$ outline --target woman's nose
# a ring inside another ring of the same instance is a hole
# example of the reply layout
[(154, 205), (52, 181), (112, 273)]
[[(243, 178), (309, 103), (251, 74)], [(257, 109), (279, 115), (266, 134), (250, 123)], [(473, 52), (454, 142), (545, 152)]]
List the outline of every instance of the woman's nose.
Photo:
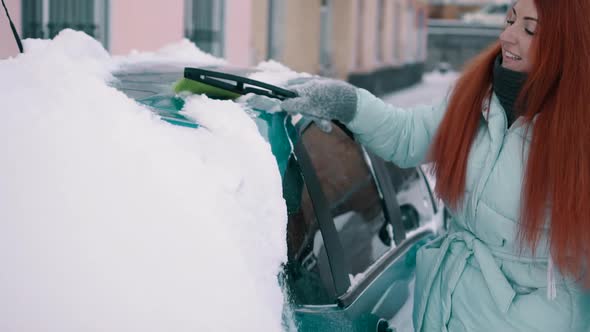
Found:
[(517, 39), (514, 31), (515, 27), (514, 24), (512, 25), (508, 25), (499, 36), (500, 41), (504, 43), (508, 43), (512, 44), (516, 43)]

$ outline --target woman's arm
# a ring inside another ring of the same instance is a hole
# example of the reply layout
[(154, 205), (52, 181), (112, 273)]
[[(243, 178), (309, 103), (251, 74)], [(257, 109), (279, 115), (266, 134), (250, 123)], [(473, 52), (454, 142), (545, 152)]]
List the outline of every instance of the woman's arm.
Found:
[(370, 150), (384, 159), (391, 161), (401, 167), (413, 167), (425, 162), (427, 152), (436, 131), (443, 117), (446, 106), (446, 101), (436, 107), (426, 106), (409, 109), (397, 108), (385, 103), (366, 90), (357, 88), (346, 82), (330, 79), (316, 79), (300, 84), (287, 87), (299, 95), (298, 97), (285, 100), (281, 104), (282, 109), (291, 113), (299, 113), (318, 119), (335, 119), (344, 123), (355, 135), (358, 141)]
[(347, 127), (354, 133), (357, 140), (369, 150), (384, 159), (392, 162), (401, 167), (413, 167), (426, 162), (425, 158), (430, 144), (443, 117), (446, 107), (446, 100), (437, 106), (421, 106), (409, 109), (398, 108), (384, 102), (364, 89), (357, 89), (357, 109), (353, 120), (347, 123)]

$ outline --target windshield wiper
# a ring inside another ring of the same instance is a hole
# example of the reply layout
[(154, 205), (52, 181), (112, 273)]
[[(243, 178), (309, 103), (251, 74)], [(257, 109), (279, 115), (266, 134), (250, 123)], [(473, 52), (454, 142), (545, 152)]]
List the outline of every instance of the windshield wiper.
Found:
[(298, 97), (295, 92), (284, 89), (280, 87), (244, 77), (226, 73), (196, 68), (186, 67), (184, 70), (184, 78), (196, 81), (218, 88), (241, 95), (245, 95), (251, 93), (281, 100)]

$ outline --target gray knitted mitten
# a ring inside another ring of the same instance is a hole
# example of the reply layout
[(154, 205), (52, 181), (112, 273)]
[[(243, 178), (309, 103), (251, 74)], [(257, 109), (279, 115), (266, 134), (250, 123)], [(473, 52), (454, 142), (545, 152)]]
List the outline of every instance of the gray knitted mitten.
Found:
[(297, 93), (300, 97), (285, 100), (281, 104), (281, 109), (290, 113), (300, 113), (308, 116), (312, 118), (332, 120), (335, 119), (340, 121), (345, 124), (353, 120), (356, 113), (357, 99), (356, 88), (346, 82), (332, 79), (313, 79), (301, 84), (289, 86), (286, 88)]

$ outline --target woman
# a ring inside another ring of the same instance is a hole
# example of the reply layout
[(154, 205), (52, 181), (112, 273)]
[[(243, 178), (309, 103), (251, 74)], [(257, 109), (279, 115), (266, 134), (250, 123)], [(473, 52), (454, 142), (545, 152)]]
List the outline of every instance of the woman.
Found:
[(292, 87), (301, 97), (282, 102), (282, 109), (322, 119), (336, 119), (344, 122), (362, 144), (383, 158), (406, 168), (431, 161), (437, 180), (436, 191), (450, 209), (453, 219), (449, 234), (430, 243), (419, 251), (417, 259), (414, 322), (415, 331), (590, 331), (590, 274), (588, 270), (590, 259), (590, 34), (590, 0), (519, 0), (507, 15), (507, 24), (497, 44), (484, 52), (465, 70), (446, 102), (437, 108), (428, 107), (406, 110), (387, 105), (366, 91), (343, 82), (331, 80), (315, 80)]

